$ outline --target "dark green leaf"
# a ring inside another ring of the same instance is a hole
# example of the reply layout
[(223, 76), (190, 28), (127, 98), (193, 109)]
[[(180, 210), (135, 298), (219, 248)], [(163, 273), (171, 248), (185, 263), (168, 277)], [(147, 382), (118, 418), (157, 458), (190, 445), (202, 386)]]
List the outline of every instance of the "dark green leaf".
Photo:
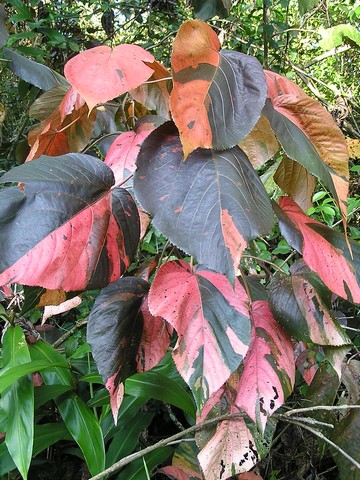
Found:
[(231, 6), (231, 0), (191, 0), (190, 3), (193, 7), (195, 12), (195, 16), (203, 20), (207, 20), (212, 18), (215, 16), (224, 17), (228, 16)]
[[(353, 409), (337, 424), (331, 436), (331, 440), (348, 454), (360, 464), (360, 451), (359, 447), (360, 443), (360, 409)], [(339, 480), (360, 480), (360, 470), (342, 455), (339, 451), (332, 449), (332, 453), (339, 470)]]
[(67, 440), (71, 441), (72, 439), (71, 435), (66, 427), (63, 423), (52, 423), (48, 424), (35, 425), (34, 441), (34, 448), (33, 455), (34, 457), (47, 448), (57, 442), (61, 440)]
[[(136, 460), (123, 470), (117, 478), (117, 480), (144, 480), (146, 477), (146, 473), (143, 458), (141, 458)], [(172, 453), (173, 449), (169, 447), (162, 447), (152, 452), (144, 457), (148, 471), (151, 472), (151, 470), (161, 463), (165, 461)]]
[(154, 371), (150, 371), (140, 374), (136, 374), (126, 380), (125, 385), (125, 393), (137, 397), (154, 398), (170, 404), (174, 405), (188, 413), (191, 417), (195, 418), (195, 405), (192, 396), (183, 388), (174, 381), (161, 374)]
[(146, 412), (138, 412), (136, 416), (126, 422), (120, 422), (120, 426), (119, 430), (114, 436), (108, 448), (106, 456), (106, 469), (122, 458), (134, 451), (138, 443), (140, 433), (149, 426), (154, 416), (154, 414)]
[(7, 59), (11, 61), (10, 66), (11, 71), (23, 80), (43, 90), (48, 90), (60, 84), (69, 86), (69, 85), (65, 78), (48, 67), (31, 60), (8, 48), (4, 48), (2, 54)]
[(35, 397), (35, 409), (36, 409), (45, 404), (49, 401), (61, 395), (66, 392), (72, 390), (72, 387), (67, 385), (42, 385), (34, 389)]
[(230, 279), (234, 279), (241, 255), (248, 241), (271, 230), (273, 223), (273, 217), (268, 196), (259, 178), (241, 149), (236, 146), (228, 150), (220, 151), (205, 149), (196, 149), (184, 163), (180, 140), (173, 124), (166, 123), (150, 134), (143, 144), (137, 162), (138, 167), (134, 177), (135, 193), (144, 209), (153, 215), (153, 225), (185, 252), (195, 256), (198, 261), (220, 273), (226, 274)]

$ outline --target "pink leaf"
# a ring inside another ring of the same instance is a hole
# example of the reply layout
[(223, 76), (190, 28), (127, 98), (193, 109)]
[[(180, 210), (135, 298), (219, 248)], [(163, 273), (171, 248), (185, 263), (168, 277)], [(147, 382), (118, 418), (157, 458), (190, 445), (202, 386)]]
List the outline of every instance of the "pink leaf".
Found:
[(264, 432), (268, 416), (272, 415), (284, 402), (286, 398), (292, 391), (295, 379), (295, 366), (292, 345), (290, 339), (274, 319), (267, 302), (260, 300), (252, 303), (252, 317), (253, 323), (252, 338), (248, 353), (244, 361), (244, 370), (241, 376), (236, 401), (236, 405), (244, 410)]
[(192, 390), (200, 410), (209, 397), (218, 390), (221, 386), (237, 368), (247, 351), (250, 335), (249, 313), (246, 303), (247, 297), (243, 288), (236, 279), (233, 287), (224, 275), (220, 274), (197, 267), (195, 273), (185, 261), (174, 261), (164, 264), (159, 270), (149, 291), (149, 304), (150, 310), (154, 316), (162, 316), (175, 328), (178, 334), (178, 340), (173, 353), (174, 360), (179, 371)]
[(151, 77), (153, 70), (145, 62), (151, 63), (155, 60), (151, 54), (139, 46), (124, 44), (116, 47), (112, 50), (109, 46), (101, 46), (93, 48), (81, 53), (69, 60), (65, 66), (64, 72), (67, 79), (76, 89), (85, 100), (91, 111), (95, 105), (112, 99), (132, 89), (136, 88)]
[[(356, 273), (352, 264), (344, 255), (344, 250), (335, 247), (325, 238), (316, 231), (317, 226), (318, 227), (327, 229), (319, 222), (308, 217), (290, 197), (281, 197), (279, 201), (279, 205), (293, 224), (293, 228), (301, 234), (302, 245), (292, 245), (297, 249), (301, 251), (304, 261), (310, 269), (317, 273), (321, 279), (330, 290), (340, 296), (346, 299), (352, 299), (353, 302), (360, 303), (360, 287), (356, 277)], [(291, 235), (291, 232), (287, 225), (279, 223), (284, 236)], [(292, 242), (288, 236), (290, 245)], [(347, 248), (345, 242), (343, 247)]]
[(258, 462), (258, 456), (255, 445), (255, 442), (243, 418), (239, 418), (223, 421), (218, 426), (214, 435), (206, 445), (199, 453), (198, 458), (206, 480), (224, 480), (232, 476), (234, 472), (239, 473), (249, 470)]
[(141, 311), (143, 318), (143, 331), (136, 360), (137, 362), (137, 371), (140, 373), (149, 370), (153, 367), (156, 366), (165, 355), (170, 344), (171, 336), (173, 329), (162, 317), (154, 317), (150, 312), (148, 306), (148, 300), (147, 297), (141, 307)]

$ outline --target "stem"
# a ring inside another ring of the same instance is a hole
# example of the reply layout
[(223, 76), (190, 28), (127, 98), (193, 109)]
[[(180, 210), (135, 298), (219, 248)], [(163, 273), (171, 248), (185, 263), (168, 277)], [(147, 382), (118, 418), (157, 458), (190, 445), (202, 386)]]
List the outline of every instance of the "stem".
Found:
[(52, 345), (55, 348), (57, 348), (63, 343), (77, 330), (83, 326), (87, 324), (88, 319), (87, 318), (74, 325), (74, 327), (73, 327), (62, 335), (59, 339), (55, 341)]
[(359, 463), (352, 457), (340, 447), (333, 442), (320, 432), (307, 425), (303, 424), (302, 423), (292, 419), (287, 419), (289, 422), (299, 426), (309, 431), (322, 440), (329, 444), (346, 458), (354, 465), (360, 470), (360, 463)]
[(342, 405), (338, 406), (317, 406), (301, 408), (297, 409), (293, 409), (283, 414), (282, 413), (282, 417), (288, 417), (295, 414), (309, 412), (321, 410), (329, 411), (347, 409), (360, 409), (360, 405)]
[(140, 451), (131, 454), (126, 457), (115, 463), (110, 467), (101, 472), (88, 480), (99, 480), (103, 478), (107, 475), (115, 472), (126, 465), (139, 458), (141, 458), (147, 454), (161, 447), (166, 446), (188, 435), (196, 432), (209, 426), (211, 426), (226, 420), (230, 420), (238, 418), (243, 417), (244, 414), (240, 413), (233, 413), (220, 416), (216, 418), (204, 421), (172, 436), (161, 440), (155, 444), (148, 447)]
[(85, 153), (95, 145), (103, 139), (112, 136), (117, 136), (124, 132), (114, 132), (106, 134), (96, 139), (85, 148), (82, 152), (83, 153)]
[(272, 266), (277, 270), (288, 275), (288, 272), (287, 272), (280, 267), (274, 263), (270, 261), (252, 255), (248, 255), (246, 254), (241, 256), (243, 257), (241, 258), (250, 258), (256, 260), (260, 262), (266, 263)]

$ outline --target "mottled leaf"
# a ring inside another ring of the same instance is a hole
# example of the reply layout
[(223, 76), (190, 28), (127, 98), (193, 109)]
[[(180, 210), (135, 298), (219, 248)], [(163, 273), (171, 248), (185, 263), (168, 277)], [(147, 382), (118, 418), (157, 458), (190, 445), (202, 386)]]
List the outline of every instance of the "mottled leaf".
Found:
[(320, 278), (331, 291), (344, 298), (351, 300), (356, 303), (360, 303), (360, 278), (357, 266), (359, 259), (359, 246), (354, 242), (349, 241), (353, 252), (353, 257), (350, 255), (347, 244), (343, 235), (306, 216), (305, 214), (290, 197), (280, 197), (279, 204), (283, 211), (279, 211), (279, 221), (281, 232), (291, 246), (302, 253), (304, 261), (310, 269), (317, 273)]
[(298, 275), (292, 275), (287, 277), (281, 277), (277, 276), (272, 279), (269, 291), (271, 308), (276, 318), (289, 335), (293, 336), (297, 339), (322, 345), (328, 345), (337, 346), (352, 343), (332, 314), (316, 288), (316, 279), (311, 282), (311, 278)]
[(174, 121), (179, 130), (185, 158), (198, 147), (221, 149), (232, 147), (245, 138), (258, 121), (266, 98), (266, 82), (260, 63), (253, 57), (233, 51), (220, 51), (220, 45), (217, 35), (210, 26), (199, 20), (189, 20), (181, 26), (174, 42), (171, 60), (174, 86), (170, 98), (170, 106)]
[[(239, 417), (219, 422), (216, 427), (199, 431), (196, 435), (196, 440), (201, 450), (198, 456), (199, 462), (202, 468), (206, 480), (213, 480), (226, 479), (235, 474), (238, 474), (249, 470), (259, 461), (259, 456), (257, 452), (255, 440), (245, 422), (244, 418)], [(220, 388), (209, 400), (204, 409), (199, 421), (212, 417), (219, 413), (240, 414), (239, 409), (236, 403), (236, 397), (239, 385), (239, 375), (236, 371), (229, 379), (227, 383)]]
[(245, 291), (236, 279), (233, 287), (224, 276), (198, 267), (194, 272), (185, 261), (173, 261), (165, 264), (161, 267), (155, 277), (149, 293), (149, 307), (153, 315), (163, 317), (174, 327), (178, 334), (178, 340), (173, 353), (173, 357), (178, 370), (189, 385), (195, 397), (197, 405), (200, 411), (209, 397), (222, 385), (237, 368), (247, 351), (250, 339), (250, 324)]
[(69, 154), (61, 157), (42, 157), (15, 168), (1, 178), (1, 182), (21, 182), (19, 187), (8, 187), (0, 191), (1, 232), (0, 234), (1, 244), (10, 247), (3, 251), (0, 262), (0, 284), (13, 283), (42, 286), (49, 289), (76, 290), (101, 287), (115, 280), (126, 271), (136, 250), (139, 237), (139, 220), (136, 206), (129, 194), (121, 188), (112, 189), (114, 178), (110, 169), (99, 160), (91, 156), (80, 154)]
[(154, 111), (159, 115), (166, 119), (170, 119), (170, 112), (169, 114), (170, 106), (170, 97), (168, 81), (171, 76), (170, 72), (161, 64), (155, 60), (153, 63), (149, 65), (153, 70), (153, 73), (148, 82), (141, 85), (135, 89), (129, 92), (133, 99), (145, 106), (150, 111)]
[(98, 103), (103, 103), (137, 87), (150, 78), (153, 73), (153, 69), (146, 64), (151, 63), (155, 60), (151, 54), (139, 46), (135, 45), (122, 44), (113, 49), (104, 45), (89, 49), (70, 59), (66, 64), (64, 70), (65, 76), (71, 84), (85, 100), (91, 111)]
[(268, 119), (263, 115), (261, 115), (256, 125), (246, 137), (239, 143), (239, 147), (244, 151), (252, 165), (255, 169), (259, 168), (271, 158), (273, 157), (279, 148), (279, 144), (270, 126)]
[(244, 369), (239, 381), (238, 392), (235, 403), (248, 414), (257, 425), (260, 430), (264, 432), (268, 416), (272, 415), (284, 402), (293, 389), (295, 378), (295, 365), (292, 344), (290, 339), (273, 317), (268, 303), (262, 300), (253, 302), (251, 316), (253, 323), (252, 336), (249, 350), (244, 361)]
[(275, 181), (283, 191), (293, 198), (298, 205), (306, 212), (312, 205), (312, 197), (316, 183), (315, 177), (308, 172), (305, 167), (285, 156), (278, 167), (274, 176)]
[(87, 339), (92, 349), (92, 353), (99, 371), (110, 394), (112, 409), (115, 423), (117, 419), (119, 404), (117, 400), (119, 387), (125, 379), (137, 371), (136, 359), (142, 335), (144, 319), (140, 308), (149, 288), (147, 282), (138, 277), (125, 277), (104, 288), (97, 298), (89, 316), (87, 327)]
[(337, 200), (343, 217), (346, 217), (346, 205), (348, 190), (348, 152), (345, 138), (330, 113), (325, 110), (319, 103), (305, 94), (301, 89), (286, 78), (267, 70), (266, 75), (268, 86), (268, 94), (272, 102), (267, 102), (264, 112), (270, 122), (271, 126), (287, 155), (292, 159), (300, 163), (311, 173), (323, 181)]
[(138, 158), (134, 181), (135, 194), (144, 209), (153, 216), (153, 225), (179, 247), (188, 253), (196, 257), (198, 261), (221, 273), (227, 274), (232, 280), (237, 270), (241, 255), (249, 240), (271, 231), (273, 223), (273, 215), (270, 209), (269, 198), (262, 184), (245, 155), (237, 146), (225, 151), (198, 149), (184, 162), (180, 140), (172, 123), (166, 123), (157, 129), (144, 141)]

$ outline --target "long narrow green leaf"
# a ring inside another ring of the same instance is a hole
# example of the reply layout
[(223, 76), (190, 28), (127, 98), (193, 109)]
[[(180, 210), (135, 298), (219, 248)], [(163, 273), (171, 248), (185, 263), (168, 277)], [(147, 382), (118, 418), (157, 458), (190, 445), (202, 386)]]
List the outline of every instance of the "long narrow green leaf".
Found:
[(0, 474), (1, 476), (6, 474), (15, 469), (16, 469), (16, 466), (9, 452), (5, 442), (3, 442), (0, 446)]
[(36, 360), (17, 366), (11, 367), (3, 370), (3, 371), (0, 375), (0, 394), (7, 388), (17, 380), (26, 375), (34, 372), (41, 371), (50, 367), (53, 368), (55, 367), (65, 369), (69, 369), (69, 367), (64, 360), (60, 362), (53, 364), (48, 361), (40, 360)]
[[(6, 412), (7, 416), (5, 443), (12, 458), (23, 478), (26, 480), (32, 456), (34, 432), (34, 389), (33, 382), (31, 377), (24, 376), (14, 382), (3, 392), (1, 400), (1, 407)], [(30, 355), (23, 331), (19, 326), (8, 328), (4, 336), (3, 345), (3, 355), (5, 367), (16, 367), (30, 361)]]
[[(71, 392), (55, 399), (57, 406), (66, 426), (73, 438), (77, 443), (82, 451), (88, 467), (92, 475), (95, 475), (104, 469), (105, 463), (105, 451), (103, 438), (100, 426), (97, 420), (91, 411), (77, 394)], [(42, 377), (46, 385), (72, 385), (74, 381), (71, 372), (57, 367), (54, 367), (42, 372)], [(34, 360), (46, 360), (58, 363), (63, 357), (50, 345), (43, 342), (38, 342), (31, 346), (31, 355)]]
[(146, 477), (144, 466), (143, 459), (144, 458), (148, 469), (150, 471), (158, 465), (167, 459), (172, 453), (173, 449), (169, 447), (162, 447), (150, 453), (144, 457), (137, 459), (124, 469), (117, 478), (117, 480), (144, 480)]
[(35, 410), (45, 404), (49, 401), (70, 390), (72, 390), (72, 387), (67, 385), (41, 385), (34, 390), (35, 396)]
[(125, 385), (125, 393), (129, 395), (141, 397), (140, 396), (157, 399), (176, 406), (188, 413), (190, 416), (195, 417), (195, 405), (192, 396), (183, 388), (174, 381), (161, 374), (154, 371), (149, 371), (141, 374), (136, 374), (126, 380)]
[(72, 440), (72, 437), (66, 427), (63, 423), (51, 423), (49, 424), (43, 424), (35, 426), (34, 440), (34, 445), (33, 456), (35, 456), (50, 446), (61, 440)]
[(119, 431), (115, 434), (108, 448), (106, 456), (106, 468), (110, 467), (113, 464), (134, 451), (138, 443), (139, 436), (142, 431), (149, 426), (154, 416), (155, 415), (148, 412), (138, 412), (135, 418), (130, 419), (126, 422), (122, 423), (120, 428), (118, 428)]

